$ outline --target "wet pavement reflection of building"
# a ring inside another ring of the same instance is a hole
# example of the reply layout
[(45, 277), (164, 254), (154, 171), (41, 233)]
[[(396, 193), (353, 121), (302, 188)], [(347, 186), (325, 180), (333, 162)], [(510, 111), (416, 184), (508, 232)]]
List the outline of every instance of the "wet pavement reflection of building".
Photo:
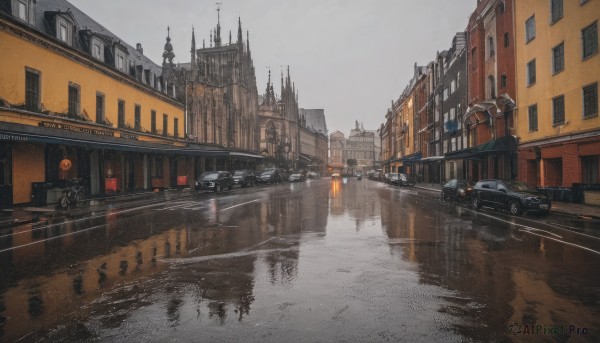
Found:
[[(509, 340), (508, 325), (572, 325), (594, 329), (599, 327), (600, 272), (597, 257), (581, 249), (521, 232), (516, 226), (494, 220), (464, 208), (446, 205), (419, 190), (393, 188), (367, 180), (323, 179), (297, 184), (285, 184), (167, 203), (161, 207), (126, 212), (111, 208), (97, 218), (83, 218), (70, 222), (40, 225), (41, 229), (24, 226), (0, 236), (0, 342), (21, 338), (78, 341), (89, 339), (121, 341), (141, 337), (154, 341), (173, 338), (223, 341), (249, 338), (276, 341), (280, 339), (377, 340)], [(593, 341), (599, 336), (594, 332), (582, 339)]]

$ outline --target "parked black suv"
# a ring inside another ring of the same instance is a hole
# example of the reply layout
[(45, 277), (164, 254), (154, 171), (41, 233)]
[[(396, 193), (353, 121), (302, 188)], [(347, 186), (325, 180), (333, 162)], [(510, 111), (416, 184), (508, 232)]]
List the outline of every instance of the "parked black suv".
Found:
[(256, 177), (251, 171), (245, 170), (236, 170), (233, 174), (233, 179), (234, 185), (239, 185), (242, 187), (246, 187), (250, 186), (250, 187), (254, 185), (256, 181)]
[(195, 190), (212, 190), (215, 192), (219, 192), (226, 188), (231, 190), (233, 185), (233, 179), (228, 171), (210, 171), (204, 173), (196, 180), (195, 185)]
[(538, 211), (548, 213), (551, 207), (551, 203), (550, 199), (525, 183), (518, 181), (488, 180), (481, 180), (474, 185), (472, 196), (472, 202), (473, 206), (476, 210), (483, 206), (489, 206), (495, 208), (502, 208), (506, 209), (513, 215), (518, 215), (525, 211)]
[(257, 179), (258, 182), (263, 183), (272, 183), (270, 184), (282, 182), (281, 181), (281, 177), (279, 169), (275, 168), (271, 169), (266, 169)]
[(473, 186), (472, 182), (462, 179), (450, 179), (447, 183), (443, 185), (441, 196), (442, 200), (450, 199), (458, 202), (465, 201), (470, 201), (471, 197)]

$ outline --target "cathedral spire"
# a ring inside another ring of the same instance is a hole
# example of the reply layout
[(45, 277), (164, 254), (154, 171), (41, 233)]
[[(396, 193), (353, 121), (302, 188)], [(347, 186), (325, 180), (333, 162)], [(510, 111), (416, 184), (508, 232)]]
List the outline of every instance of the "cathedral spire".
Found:
[(238, 17), (238, 31), (237, 42), (238, 44), (242, 44), (242, 32), (241, 21), (241, 17)]
[(192, 66), (195, 60), (196, 46), (194, 27), (192, 25), (192, 32), (191, 49), (191, 58)]
[(232, 33), (230, 29), (229, 34), (229, 45), (233, 44), (232, 43)]
[(249, 35), (249, 31), (247, 31), (247, 52), (249, 56), (251, 56), (250, 47)]
[(212, 49), (213, 37), (213, 30), (211, 30), (210, 33), (210, 38), (209, 43), (210, 41), (210, 46)]
[(215, 43), (215, 47), (220, 47), (221, 45), (221, 39), (220, 32), (221, 28), (220, 23), (220, 7), (221, 3), (219, 1), (217, 4), (218, 21), (216, 29), (216, 31), (214, 39)]

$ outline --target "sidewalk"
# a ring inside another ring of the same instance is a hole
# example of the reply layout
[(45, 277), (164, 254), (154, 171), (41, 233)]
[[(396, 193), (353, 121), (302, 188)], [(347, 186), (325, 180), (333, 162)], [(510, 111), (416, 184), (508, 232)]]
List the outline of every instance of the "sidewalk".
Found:
[[(561, 202), (557, 201), (552, 201), (552, 205), (551, 212), (559, 213), (565, 215), (574, 216), (583, 218), (594, 219), (600, 219), (600, 207), (576, 203)], [(423, 189), (435, 192), (441, 192), (441, 185), (437, 184), (423, 183), (419, 183), (414, 186), (417, 188)]]

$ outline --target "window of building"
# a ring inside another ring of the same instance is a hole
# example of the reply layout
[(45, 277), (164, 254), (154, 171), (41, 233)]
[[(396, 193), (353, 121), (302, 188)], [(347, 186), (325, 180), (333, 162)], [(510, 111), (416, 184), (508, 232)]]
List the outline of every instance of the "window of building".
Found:
[(175, 117), (174, 120), (174, 137), (177, 138), (178, 138), (178, 118)]
[(136, 104), (135, 106), (134, 119), (134, 129), (137, 131), (141, 131), (141, 106)]
[(496, 97), (496, 88), (495, 79), (493, 75), (489, 75), (488, 78), (488, 99), (495, 99)]
[(527, 84), (528, 86), (533, 85), (536, 81), (536, 62), (534, 58), (533, 60), (528, 63), (527, 66)]
[(598, 52), (598, 35), (597, 22), (594, 23), (586, 27), (582, 30), (583, 56), (584, 59), (589, 57), (593, 55)]
[(40, 106), (40, 75), (39, 71), (31, 69), (26, 69), (25, 74), (26, 81), (25, 84), (25, 105), (28, 110), (34, 111), (38, 111)]
[(529, 131), (537, 131), (538, 129), (538, 116), (537, 105), (538, 104), (529, 106), (528, 111), (529, 127)]
[(151, 133), (156, 133), (156, 112), (155, 110), (151, 110)]
[(551, 0), (551, 23), (554, 23), (563, 17), (563, 1), (561, 0)]
[(456, 90), (456, 80), (452, 80), (450, 84), (450, 94), (453, 94)]
[(28, 20), (28, 7), (26, 2), (20, 1), (19, 1), (17, 5), (17, 14), (18, 18), (22, 20), (27, 22)]
[(96, 123), (103, 124), (105, 124), (104, 98), (104, 94), (98, 93), (96, 95)]
[(582, 156), (581, 158), (582, 178), (582, 182), (591, 184), (600, 183), (600, 156), (597, 155), (593, 156)]
[(505, 13), (505, 5), (503, 1), (501, 1), (498, 5), (498, 11), (500, 15), (501, 13), (501, 15)]
[(489, 56), (490, 58), (494, 56), (495, 54), (494, 40), (492, 36), (488, 37), (488, 44)]
[(504, 46), (505, 48), (510, 46), (509, 35), (508, 31), (507, 33), (506, 31), (504, 34)]
[(125, 101), (121, 100), (118, 100), (118, 128), (124, 128), (125, 126)]
[(526, 43), (530, 41), (535, 38), (536, 34), (535, 27), (535, 16), (531, 16), (525, 23), (526, 27), (526, 31), (525, 29), (526, 35)]
[(59, 33), (59, 39), (64, 42), (68, 42), (68, 31), (67, 26), (63, 23), (60, 24)]
[(476, 69), (477, 67), (477, 61), (476, 48), (473, 48), (471, 52), (471, 63), (472, 69)]
[(553, 125), (555, 125), (564, 124), (565, 120), (565, 102), (564, 95), (560, 95), (560, 96), (553, 98), (552, 102), (553, 116)]
[(117, 68), (124, 71), (124, 57), (120, 55), (118, 55), (117, 58)]
[(163, 114), (163, 130), (162, 134), (165, 136), (169, 135), (168, 134), (168, 116), (167, 114)]
[(79, 116), (80, 110), (80, 86), (73, 83), (69, 83), (68, 88), (68, 116), (75, 117)]
[(501, 77), (501, 88), (503, 88), (507, 87), (507, 76), (506, 74), (502, 74)]
[(96, 58), (100, 59), (101, 53), (101, 48), (99, 44), (94, 44), (93, 47), (93, 56)]
[(598, 83), (596, 83), (583, 87), (583, 114), (584, 118), (594, 117), (598, 115)]
[(447, 99), (449, 95), (449, 89), (447, 88), (445, 88), (443, 92), (443, 99), (444, 101), (447, 100)]
[(555, 46), (552, 50), (552, 62), (553, 74), (556, 74), (563, 70), (564, 70), (564, 43), (560, 43), (559, 45)]

